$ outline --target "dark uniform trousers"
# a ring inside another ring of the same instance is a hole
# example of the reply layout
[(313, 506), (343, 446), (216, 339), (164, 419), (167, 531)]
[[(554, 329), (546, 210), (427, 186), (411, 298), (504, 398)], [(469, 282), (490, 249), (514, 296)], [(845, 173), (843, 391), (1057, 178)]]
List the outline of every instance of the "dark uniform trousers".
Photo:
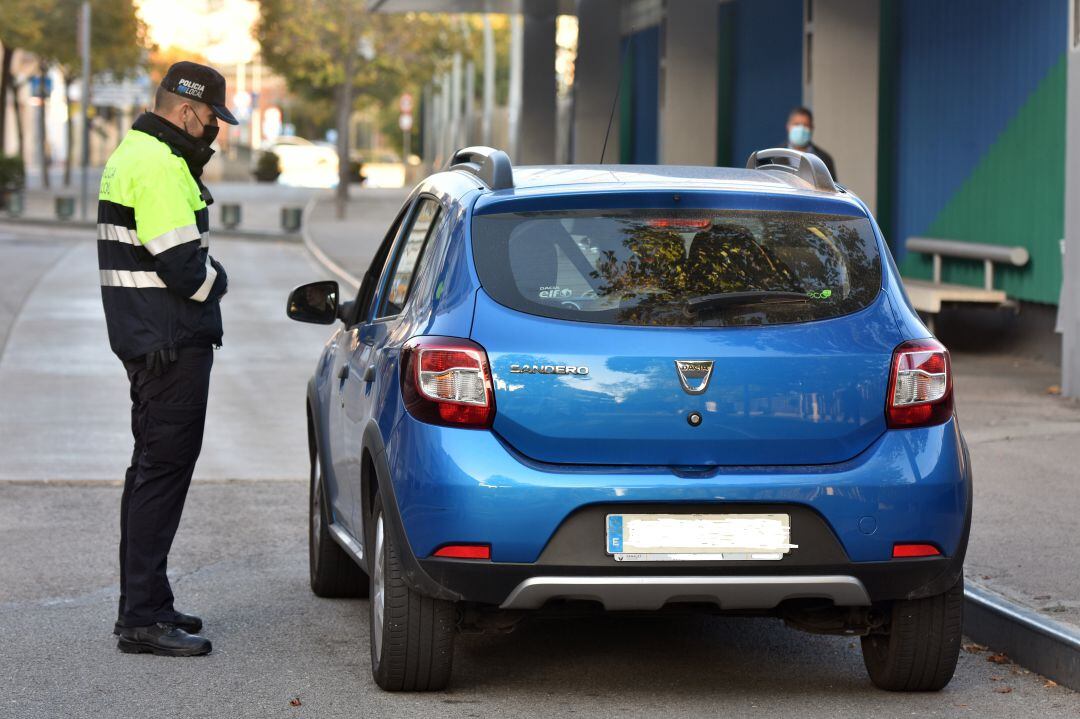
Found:
[(119, 603), (119, 621), (126, 626), (141, 626), (175, 620), (174, 598), (166, 573), (168, 555), (179, 523), (203, 437), (213, 350), (207, 346), (178, 348), (176, 359), (157, 374), (150, 371), (145, 360), (124, 361), (130, 383), (134, 453), (126, 474), (121, 503), (121, 535), (119, 553), (121, 572), (121, 591)]

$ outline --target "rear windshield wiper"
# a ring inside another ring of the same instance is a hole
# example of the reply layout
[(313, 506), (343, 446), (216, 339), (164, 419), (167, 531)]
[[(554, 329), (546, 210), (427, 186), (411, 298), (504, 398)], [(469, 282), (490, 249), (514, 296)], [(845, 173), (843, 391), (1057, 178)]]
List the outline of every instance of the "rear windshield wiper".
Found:
[(687, 309), (693, 312), (727, 306), (735, 306), (757, 304), (778, 304), (801, 303), (809, 301), (809, 297), (801, 293), (786, 291), (753, 290), (705, 295), (693, 298), (686, 302)]

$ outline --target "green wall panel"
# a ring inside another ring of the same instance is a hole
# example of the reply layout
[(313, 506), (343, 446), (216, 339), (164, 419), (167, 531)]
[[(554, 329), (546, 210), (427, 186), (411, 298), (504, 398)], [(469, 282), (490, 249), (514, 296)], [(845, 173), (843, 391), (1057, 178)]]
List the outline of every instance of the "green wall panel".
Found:
[[(1057, 304), (1062, 280), (1062, 271), (1059, 241), (1064, 232), (1065, 135), (1066, 113), (1066, 60), (1064, 56), (1044, 78), (960, 188), (938, 215), (927, 231), (925, 236), (1006, 245), (1026, 246), (1031, 256), (1029, 264), (1022, 268), (995, 266), (995, 286), (1006, 291), (1010, 297), (1041, 303)], [(943, 281), (981, 287), (983, 280), (981, 262), (946, 259), (943, 263)], [(932, 261), (925, 255), (909, 252), (901, 268), (904, 275), (915, 278), (930, 278)]]

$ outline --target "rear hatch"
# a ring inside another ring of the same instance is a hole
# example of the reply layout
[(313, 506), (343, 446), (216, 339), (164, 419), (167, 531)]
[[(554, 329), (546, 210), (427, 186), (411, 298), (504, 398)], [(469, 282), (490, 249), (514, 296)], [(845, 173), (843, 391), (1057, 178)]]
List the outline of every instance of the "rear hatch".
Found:
[(862, 451), (885, 430), (884, 410), (892, 350), (901, 340), (881, 284), (881, 265), (870, 221), (837, 202), (849, 214), (760, 210), (580, 210), (478, 214), (473, 221), (473, 255), (480, 281), (472, 337), (488, 351), (495, 388), (495, 432), (522, 454), (547, 463), (691, 466), (824, 464), (847, 460)]

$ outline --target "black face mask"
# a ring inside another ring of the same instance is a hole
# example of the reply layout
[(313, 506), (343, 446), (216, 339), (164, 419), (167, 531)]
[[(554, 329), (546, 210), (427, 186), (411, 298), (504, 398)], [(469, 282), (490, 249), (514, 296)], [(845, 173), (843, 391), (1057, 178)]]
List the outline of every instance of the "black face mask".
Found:
[(191, 136), (193, 140), (205, 142), (208, 146), (213, 143), (217, 136), (220, 128), (217, 124), (213, 124), (203, 123), (199, 118), (197, 114), (193, 112), (196, 120), (200, 123), (202, 130), (200, 137)]

